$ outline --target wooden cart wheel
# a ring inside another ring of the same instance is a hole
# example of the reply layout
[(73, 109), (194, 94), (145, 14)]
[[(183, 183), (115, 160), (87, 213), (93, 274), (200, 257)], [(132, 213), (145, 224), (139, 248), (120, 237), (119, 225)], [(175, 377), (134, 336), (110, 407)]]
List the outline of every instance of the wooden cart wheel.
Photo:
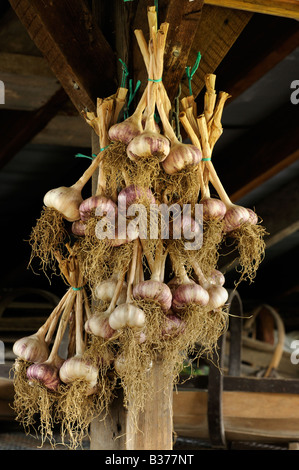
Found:
[(257, 316), (258, 316), (264, 308), (273, 316), (277, 329), (278, 336), (276, 346), (273, 353), (271, 360), (263, 376), (265, 377), (269, 377), (272, 371), (277, 369), (280, 363), (283, 353), (283, 349), (285, 338), (285, 330), (283, 322), (279, 314), (274, 308), (267, 304), (262, 304), (254, 310), (252, 315), (246, 322), (244, 326), (244, 331), (248, 333), (252, 331), (255, 326)]

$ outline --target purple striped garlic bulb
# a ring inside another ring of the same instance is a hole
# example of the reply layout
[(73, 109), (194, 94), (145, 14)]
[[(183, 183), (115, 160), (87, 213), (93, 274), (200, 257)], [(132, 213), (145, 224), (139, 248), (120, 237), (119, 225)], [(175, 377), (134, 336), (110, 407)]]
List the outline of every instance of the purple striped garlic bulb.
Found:
[(36, 363), (41, 363), (47, 360), (49, 355), (49, 349), (47, 344), (44, 339), (44, 336), (41, 336), (36, 333), (32, 335), (18, 339), (13, 346), (13, 352), (16, 356), (25, 361)]
[(80, 218), (85, 223), (90, 217), (93, 210), (96, 210), (96, 215), (111, 217), (113, 221), (117, 213), (117, 206), (112, 200), (100, 195), (95, 195), (97, 196), (92, 196), (85, 200), (81, 203), (79, 208)]
[(209, 299), (209, 294), (204, 288), (199, 285), (195, 283), (190, 283), (186, 284), (182, 284), (175, 290), (173, 294), (172, 305), (172, 311), (177, 312), (184, 308), (188, 305), (195, 304), (204, 307), (208, 305)]
[(241, 206), (235, 205), (234, 204), (229, 207), (228, 207), (225, 215), (223, 221), (224, 219), (224, 231), (227, 233), (239, 228), (246, 222), (248, 221), (250, 216), (248, 210), (245, 208)]
[(206, 220), (216, 220), (214, 219), (222, 220), (224, 217), (226, 213), (226, 206), (221, 200), (216, 198), (206, 197), (207, 198), (203, 198), (200, 202), (203, 206), (203, 219)]
[(162, 335), (164, 339), (169, 339), (177, 336), (185, 332), (186, 324), (179, 316), (172, 313), (169, 313), (169, 314), (165, 316), (165, 322), (162, 331)]
[(153, 280), (147, 280), (137, 283), (133, 288), (133, 296), (136, 300), (140, 299), (149, 300), (153, 301), (158, 302), (162, 310), (166, 312), (170, 309), (172, 301), (172, 294), (170, 288), (164, 283), (159, 281)]
[(30, 365), (26, 372), (30, 384), (37, 383), (42, 385), (48, 389), (52, 391), (57, 391), (61, 383), (59, 375), (59, 370), (63, 363), (63, 359), (58, 357), (53, 361), (47, 361), (43, 363), (37, 363)]

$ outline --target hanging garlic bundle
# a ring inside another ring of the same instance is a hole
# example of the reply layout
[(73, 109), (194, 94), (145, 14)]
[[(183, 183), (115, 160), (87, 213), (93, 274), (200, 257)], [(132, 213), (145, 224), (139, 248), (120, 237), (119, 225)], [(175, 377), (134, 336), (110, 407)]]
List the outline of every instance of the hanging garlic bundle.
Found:
[[(76, 255), (76, 247), (66, 246), (69, 253), (69, 258), (61, 258), (60, 253), (56, 253), (61, 275), (70, 286), (67, 291), (46, 321), (35, 334), (18, 340), (14, 345), (13, 351), (17, 356), (14, 369), (15, 393), (15, 400), (14, 407), (18, 419), (25, 427), (34, 425), (35, 414), (39, 414), (41, 422), (42, 441), (48, 438), (54, 447), (53, 428), (55, 422), (61, 422), (61, 435), (70, 439), (70, 447), (75, 448), (80, 445), (87, 432), (88, 427), (95, 413), (99, 413), (106, 409), (110, 398), (111, 390), (106, 375), (107, 370), (110, 366), (110, 359), (104, 354), (95, 356), (89, 352), (89, 345), (83, 337), (84, 331), (83, 324), (90, 316), (90, 308), (83, 278)], [(64, 338), (68, 329), (68, 350), (67, 357), (61, 357), (59, 349)]]
[(44, 197), (44, 207), (40, 217), (31, 232), (29, 242), (31, 246), (31, 256), (29, 264), (31, 264), (34, 258), (39, 258), (43, 270), (49, 268), (53, 269), (55, 264), (55, 252), (58, 251), (62, 254), (65, 243), (69, 241), (69, 237), (65, 223), (76, 221), (80, 219), (79, 207), (82, 202), (82, 191), (84, 187), (90, 179), (105, 155), (105, 152), (100, 152), (94, 159), (90, 165), (79, 179), (72, 186), (68, 187), (63, 186), (49, 190)]

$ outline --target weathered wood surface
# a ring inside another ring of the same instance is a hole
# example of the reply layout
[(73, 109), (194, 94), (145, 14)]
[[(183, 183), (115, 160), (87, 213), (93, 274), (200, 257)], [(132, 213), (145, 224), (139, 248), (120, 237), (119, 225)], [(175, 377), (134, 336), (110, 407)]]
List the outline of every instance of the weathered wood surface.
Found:
[[(299, 398), (298, 394), (264, 393), (241, 392), (231, 391), (223, 391), (223, 401), (222, 406), (225, 435), (228, 440), (242, 440), (267, 442), (292, 441), (299, 441)], [(178, 436), (185, 436), (203, 439), (209, 439), (207, 414), (208, 396), (208, 391), (185, 391), (174, 394), (174, 429)]]
[(53, 72), (58, 79), (80, 114), (84, 108), (94, 112), (96, 100), (99, 95), (105, 96), (114, 93), (117, 85), (115, 81), (115, 57), (113, 51), (95, 22), (87, 6), (79, 0), (54, 0), (50, 2), (37, 0), (10, 0), (10, 4), (27, 30), (29, 35), (48, 62)]
[(273, 15), (297, 19), (299, 19), (299, 6), (297, 0), (232, 0), (206, 0), (204, 3), (216, 6), (248, 11), (256, 13)]

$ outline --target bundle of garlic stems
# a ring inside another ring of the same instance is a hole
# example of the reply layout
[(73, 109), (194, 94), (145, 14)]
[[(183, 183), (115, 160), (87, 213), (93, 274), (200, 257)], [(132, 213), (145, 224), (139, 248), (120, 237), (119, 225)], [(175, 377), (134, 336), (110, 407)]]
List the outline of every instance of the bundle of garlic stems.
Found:
[[(201, 191), (201, 202), (203, 203), (204, 213), (217, 215), (223, 223), (222, 228), (224, 236), (231, 237), (236, 240), (239, 253), (239, 260), (241, 267), (241, 276), (237, 284), (243, 280), (248, 279), (251, 283), (256, 275), (258, 268), (263, 258), (265, 248), (264, 237), (266, 233), (265, 229), (258, 222), (258, 217), (252, 210), (233, 203), (224, 188), (212, 162), (212, 152), (215, 145), (223, 131), (221, 123), (221, 118), (224, 105), (229, 96), (226, 92), (220, 92), (217, 101), (214, 87), (215, 81), (215, 76), (211, 74), (206, 76), (206, 83), (207, 91), (205, 97), (205, 108), (203, 113), (195, 118), (193, 115), (185, 110), (180, 113), (180, 120), (192, 142), (197, 146), (202, 149), (203, 155), (203, 160), (201, 163), (201, 178), (199, 184)], [(217, 192), (219, 199), (210, 197), (209, 182)]]
[[(87, 405), (95, 413), (96, 409), (91, 406), (90, 396), (95, 397), (99, 411), (105, 408), (110, 394), (107, 383), (107, 398), (101, 389), (102, 404), (96, 395), (101, 374), (100, 369), (107, 370), (107, 365), (101, 356), (93, 357), (84, 354), (89, 351), (84, 324), (91, 316), (91, 311), (83, 277), (74, 250), (68, 245), (69, 257), (62, 259), (59, 253), (56, 254), (61, 273), (69, 287), (67, 291), (44, 323), (35, 334), (17, 340), (12, 349), (17, 357), (15, 367), (15, 401), (14, 406), (19, 420), (28, 423), (28, 417), (32, 410), (40, 414), (45, 434), (51, 436), (51, 416), (56, 414), (61, 422), (64, 430), (68, 431), (75, 448), (80, 443), (76, 431), (79, 418), (82, 429), (86, 429), (93, 417), (85, 411)], [(67, 338), (68, 348), (64, 353), (65, 357), (61, 357), (59, 349), (66, 334), (67, 327), (69, 329)], [(24, 417), (24, 407), (28, 413)], [(56, 402), (56, 411), (52, 409)]]

